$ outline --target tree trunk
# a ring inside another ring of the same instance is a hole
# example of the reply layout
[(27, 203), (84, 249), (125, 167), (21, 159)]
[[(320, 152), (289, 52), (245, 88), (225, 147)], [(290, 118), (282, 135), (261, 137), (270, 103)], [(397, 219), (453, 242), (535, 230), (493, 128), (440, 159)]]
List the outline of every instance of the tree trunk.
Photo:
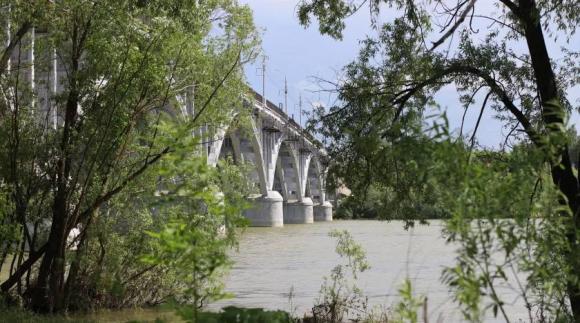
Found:
[[(570, 246), (570, 254), (566, 255), (568, 262), (572, 269), (573, 278), (580, 278), (580, 264), (577, 231), (580, 226), (580, 219), (578, 215), (579, 205), (579, 184), (574, 172), (567, 146), (564, 142), (558, 143), (558, 137), (565, 138), (566, 134), (561, 131), (565, 118), (566, 113), (561, 104), (556, 81), (545, 42), (541, 25), (540, 16), (535, 0), (521, 1), (516, 14), (522, 22), (535, 76), (536, 83), (540, 97), (543, 110), (542, 115), (546, 130), (549, 136), (554, 136), (558, 145), (557, 150), (559, 152), (557, 156), (550, 156), (552, 160), (551, 174), (554, 183), (566, 197), (566, 201), (559, 201), (569, 208), (572, 216), (566, 237)], [(567, 292), (575, 322), (580, 323), (580, 289), (576, 279), (569, 279), (567, 283)]]
[(9, 43), (4, 49), (2, 54), (0, 58), (0, 76), (4, 76), (7, 70), (8, 62), (16, 47), (20, 42), (25, 35), (29, 32), (33, 25), (31, 21), (24, 22), (13, 36)]
[(82, 50), (81, 43), (87, 34), (79, 31), (79, 25), (75, 22), (72, 30), (71, 57), (69, 88), (65, 107), (65, 117), (57, 165), (55, 192), (53, 204), (51, 229), (48, 241), (48, 248), (41, 264), (31, 304), (33, 310), (43, 313), (52, 313), (63, 310), (64, 304), (64, 282), (66, 247), (67, 238), (72, 228), (71, 217), (68, 206), (69, 193), (73, 188), (68, 185), (72, 164), (71, 147), (73, 140), (73, 132), (77, 116), (77, 110), (80, 99), (77, 76)]
[(46, 251), (48, 246), (49, 245), (45, 244), (34, 252), (30, 254), (27, 260), (22, 263), (10, 277), (3, 282), (0, 286), (0, 292), (8, 292), (18, 281), (25, 273), (29, 271), (34, 264), (39, 260)]
[(58, 191), (53, 207), (53, 219), (50, 233), (47, 245), (47, 250), (43, 258), (39, 271), (37, 280), (31, 301), (31, 307), (34, 311), (42, 313), (52, 313), (62, 309), (64, 288), (63, 287), (65, 262), (65, 257), (66, 241), (68, 234), (66, 226), (67, 222), (66, 202), (65, 193)]
[(71, 262), (69, 272), (64, 288), (64, 307), (68, 309), (70, 304), (71, 297), (76, 291), (78, 284), (77, 285), (78, 274), (84, 257), (88, 242), (89, 237), (89, 228), (92, 222), (92, 215), (83, 226), (80, 234), (80, 238), (76, 252), (76, 253)]

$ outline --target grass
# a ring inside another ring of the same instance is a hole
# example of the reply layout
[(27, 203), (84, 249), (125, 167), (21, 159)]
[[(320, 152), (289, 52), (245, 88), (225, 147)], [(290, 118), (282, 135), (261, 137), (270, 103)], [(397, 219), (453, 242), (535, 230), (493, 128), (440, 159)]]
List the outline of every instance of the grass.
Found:
[(73, 322), (77, 323), (95, 323), (98, 321), (75, 318), (74, 319), (66, 316), (58, 315), (41, 315), (35, 314), (25, 311), (21, 309), (11, 308), (6, 309), (0, 309), (0, 321), (4, 322), (25, 323), (69, 323)]
[[(98, 312), (87, 315), (83, 315), (77, 314), (69, 316), (61, 315), (39, 315), (17, 308), (8, 308), (0, 309), (0, 322), (23, 323), (69, 323), (73, 322), (78, 323), (116, 322), (131, 323), (145, 323), (149, 322), (156, 323), (184, 322), (194, 317), (192, 308), (187, 306), (183, 306), (176, 309), (177, 313), (172, 313), (161, 311), (110, 311)], [(251, 309), (232, 307), (227, 307), (219, 312), (200, 312), (197, 321), (205, 323), (251, 323), (255, 322), (274, 323), (286, 323), (293, 322), (289, 314), (283, 311), (269, 311), (259, 308)]]

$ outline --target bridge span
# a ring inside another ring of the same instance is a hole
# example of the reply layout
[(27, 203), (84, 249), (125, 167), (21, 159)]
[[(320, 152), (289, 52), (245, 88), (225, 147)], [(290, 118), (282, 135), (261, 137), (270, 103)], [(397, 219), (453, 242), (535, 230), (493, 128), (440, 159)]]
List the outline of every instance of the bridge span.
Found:
[[(241, 131), (230, 126), (214, 127), (205, 126), (198, 132), (204, 140), (203, 151), (210, 165), (216, 166), (220, 158), (230, 157), (236, 162), (254, 164), (250, 179), (255, 183), (259, 193), (249, 197), (254, 205), (245, 214), (252, 226), (270, 226), (279, 227), (285, 224), (311, 223), (315, 221), (332, 221), (332, 205), (326, 198), (325, 184), (326, 172), (323, 163), (326, 156), (321, 144), (281, 109), (251, 89), (244, 99), (244, 106), (251, 111), (251, 131)], [(57, 129), (64, 124), (64, 116), (53, 100), (66, 89), (67, 75), (65, 65), (55, 49), (43, 48), (44, 52), (35, 53), (35, 41), (43, 39), (41, 33), (35, 34), (34, 30), (24, 39), (22, 49), (17, 49), (7, 64), (11, 67), (15, 61), (19, 64), (17, 69), (32, 96), (31, 104), (38, 107), (37, 117), (45, 127)], [(180, 108), (183, 115), (193, 115), (193, 107), (188, 92), (176, 99), (179, 110), (170, 104), (160, 109), (174, 117), (178, 115)], [(79, 105), (78, 115), (83, 113)]]
[(264, 99), (256, 92), (250, 89), (250, 94), (245, 98), (244, 106), (251, 110), (251, 131), (242, 132), (238, 129), (220, 128), (213, 135), (213, 139), (204, 143), (208, 164), (216, 166), (220, 158), (231, 158), (236, 162), (248, 162), (255, 166), (251, 172), (251, 179), (259, 189), (259, 193), (249, 197), (253, 205), (244, 215), (250, 220), (251, 226), (280, 227), (286, 224), (307, 224), (316, 221), (332, 221), (332, 206), (326, 195), (326, 171), (325, 162), (326, 154), (320, 143), (282, 110), (270, 101)]

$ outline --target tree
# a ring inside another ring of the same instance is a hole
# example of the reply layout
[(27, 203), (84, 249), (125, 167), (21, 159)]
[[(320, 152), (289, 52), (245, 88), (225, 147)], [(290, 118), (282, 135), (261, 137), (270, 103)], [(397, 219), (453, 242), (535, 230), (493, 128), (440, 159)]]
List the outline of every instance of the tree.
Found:
[[(15, 254), (9, 278), (0, 285), (3, 294), (15, 289), (30, 307), (41, 312), (64, 311), (75, 281), (81, 257), (67, 257), (71, 245), (70, 232), (77, 229), (78, 256), (83, 254), (84, 240), (90, 239), (90, 229), (103, 209), (114, 209), (113, 199), (151, 170), (152, 166), (167, 156), (193, 147), (177, 146), (179, 138), (167, 139), (159, 128), (160, 122), (169, 118), (180, 131), (175, 134), (188, 136), (201, 125), (221, 125), (241, 104), (241, 97), (245, 91), (241, 65), (253, 56), (258, 41), (253, 25), (249, 8), (231, 0), (197, 1), (2, 1), (2, 20), (7, 26), (0, 66), (2, 98), (0, 105), (0, 188), (9, 205), (2, 208), (2, 231), (1, 247), (2, 265), (8, 254)], [(195, 107), (195, 112), (185, 108), (184, 100)], [(54, 80), (54, 65), (59, 72)]]
[(363, 295), (361, 289), (357, 287), (355, 283), (359, 275), (370, 268), (366, 258), (366, 254), (361, 245), (356, 242), (348, 231), (333, 230), (329, 234), (329, 236), (337, 239), (335, 251), (342, 258), (346, 258), (346, 264), (339, 264), (332, 269), (329, 277), (325, 277), (322, 285), (315, 305), (312, 309), (313, 317), (315, 321), (328, 322), (343, 322), (346, 317), (355, 317), (359, 320), (364, 317), (367, 307), (367, 300)]
[[(580, 195), (578, 179), (568, 147), (570, 143), (565, 124), (573, 107), (566, 98), (567, 90), (578, 84), (578, 53), (566, 48), (580, 21), (577, 1), (500, 0), (492, 2), (472, 0), (446, 2), (437, 0), (424, 2), (387, 0), (356, 1), (334, 0), (304, 0), (299, 7), (298, 14), (301, 24), (308, 25), (312, 17), (318, 18), (320, 32), (339, 39), (345, 26), (345, 19), (363, 8), (369, 8), (378, 36), (364, 41), (359, 58), (345, 68), (345, 81), (335, 85), (343, 105), (331, 108), (329, 112), (319, 111), (317, 120), (322, 122), (323, 132), (332, 136), (331, 150), (336, 157), (341, 150), (345, 166), (364, 162), (370, 176), (386, 173), (375, 169), (396, 169), (389, 174), (397, 174), (402, 170), (420, 169), (419, 175), (428, 175), (411, 185), (415, 192), (427, 182), (438, 158), (448, 163), (447, 169), (465, 176), (449, 176), (446, 188), (463, 188), (470, 183), (467, 177), (486, 170), (485, 164), (474, 165), (461, 160), (471, 160), (477, 130), (484, 109), (492, 109), (507, 129), (506, 144), (519, 140), (529, 143), (528, 175), (540, 182), (546, 166), (552, 183), (561, 194), (535, 194), (535, 187), (521, 186), (531, 190), (531, 205), (542, 195), (560, 204), (559, 208), (547, 207), (543, 211), (527, 206), (528, 220), (540, 213), (554, 225), (546, 224), (564, 239), (565, 246), (550, 250), (555, 259), (562, 259), (564, 277), (559, 276), (574, 320), (580, 323), (580, 247), (578, 240)], [(441, 133), (424, 127), (427, 106), (436, 106), (432, 95), (448, 84), (455, 85), (466, 110), (474, 104), (476, 96), (482, 99), (476, 129), (466, 145), (469, 152), (467, 156), (453, 149), (430, 149), (428, 144), (396, 156), (388, 150), (423, 134)], [(513, 183), (502, 187), (496, 186), (492, 194), (513, 194), (514, 205), (521, 203), (520, 189)], [(560, 65), (551, 59), (546, 42), (555, 41), (562, 46), (565, 57)], [(393, 20), (384, 15), (382, 25), (377, 18), (384, 12), (394, 14)], [(370, 148), (374, 152), (361, 154), (368, 160), (359, 158), (356, 153)], [(456, 152), (457, 160), (436, 151)], [(537, 162), (535, 150), (541, 151), (541, 162)], [(397, 157), (402, 158), (410, 164), (398, 163)], [(406, 153), (414, 155), (410, 159), (403, 157)], [(545, 236), (556, 237), (547, 230)], [(465, 215), (474, 209), (463, 209)], [(338, 124), (338, 132), (330, 129)], [(545, 190), (550, 191), (549, 185), (542, 185)], [(549, 216), (549, 212), (557, 214), (556, 218)]]

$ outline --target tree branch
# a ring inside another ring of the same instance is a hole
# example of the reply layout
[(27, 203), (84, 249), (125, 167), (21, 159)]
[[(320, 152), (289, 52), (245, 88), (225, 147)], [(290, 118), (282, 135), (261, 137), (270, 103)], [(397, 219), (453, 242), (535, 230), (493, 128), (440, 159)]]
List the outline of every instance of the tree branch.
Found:
[(430, 50), (431, 51), (435, 50), (438, 46), (445, 42), (446, 39), (450, 37), (463, 22), (466, 18), (468, 13), (472, 10), (476, 1), (477, 0), (471, 0), (467, 5), (467, 6), (459, 18), (455, 23), (440, 39), (433, 43), (433, 45)]
[(26, 261), (24, 261), (10, 277), (0, 285), (0, 289), (2, 292), (6, 292), (10, 290), (21, 278), (41, 257), (46, 251), (49, 243), (45, 243), (43, 246), (36, 251), (30, 254)]
[(490, 90), (485, 97), (475, 126), (474, 132), (472, 133), (469, 155), (471, 155), (471, 153), (475, 144), (475, 137), (482, 118), (483, 113), (486, 106), (489, 98), (492, 93)]
[(194, 116), (190, 122), (191, 125), (193, 125), (209, 105), (209, 104), (213, 99), (217, 93), (221, 88), (225, 82), (233, 72), (238, 65), (239, 62), (241, 57), (241, 48), (237, 55), (236, 59), (231, 67), (218, 84), (213, 90), (212, 92), (198, 113)]
[(537, 132), (532, 125), (529, 120), (515, 105), (509, 96), (501, 86), (496, 81), (493, 77), (486, 72), (476, 67), (465, 65), (457, 62), (451, 64), (433, 76), (427, 79), (417, 83), (412, 87), (404, 90), (398, 93), (393, 101), (394, 104), (398, 105), (398, 109), (394, 119), (396, 120), (402, 112), (405, 103), (415, 94), (428, 86), (441, 83), (441, 80), (448, 76), (456, 74), (460, 74), (476, 76), (484, 81), (494, 94), (504, 105), (511, 114), (520, 122), (531, 141), (538, 146), (539, 142), (539, 137)]
[(519, 17), (520, 15), (520, 13), (519, 6), (510, 0), (498, 0), (502, 3), (512, 11), (515, 15)]
[(157, 154), (151, 159), (147, 158), (144, 164), (136, 171), (123, 180), (123, 182), (113, 189), (102, 195), (95, 200), (92, 205), (88, 207), (85, 211), (84, 210), (79, 218), (83, 218), (92, 212), (99, 207), (104, 203), (108, 201), (118, 193), (124, 189), (128, 184), (139, 176), (144, 172), (153, 164), (165, 155), (170, 152), (170, 147), (167, 147)]
[(4, 50), (0, 59), (0, 76), (4, 74), (6, 71), (9, 59), (18, 43), (21, 41), (24, 36), (32, 27), (32, 21), (25, 21), (20, 27), (8, 45)]

